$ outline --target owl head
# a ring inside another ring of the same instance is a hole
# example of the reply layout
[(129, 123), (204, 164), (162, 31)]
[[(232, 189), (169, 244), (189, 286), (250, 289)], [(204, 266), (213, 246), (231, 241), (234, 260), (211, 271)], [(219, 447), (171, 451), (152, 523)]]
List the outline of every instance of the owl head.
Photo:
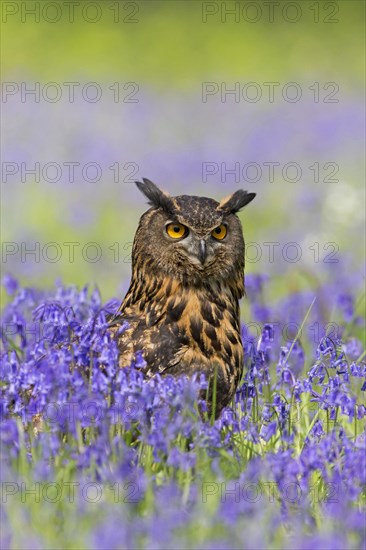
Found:
[(141, 218), (135, 237), (132, 256), (133, 268), (139, 271), (172, 276), (187, 284), (199, 284), (210, 279), (221, 280), (232, 280), (243, 276), (244, 266), (244, 242), (241, 223), (236, 213), (253, 200), (256, 195), (240, 189), (218, 202), (211, 198), (186, 195), (172, 196), (160, 189), (150, 180), (143, 178), (142, 182), (136, 181), (137, 188), (146, 196), (151, 207)]

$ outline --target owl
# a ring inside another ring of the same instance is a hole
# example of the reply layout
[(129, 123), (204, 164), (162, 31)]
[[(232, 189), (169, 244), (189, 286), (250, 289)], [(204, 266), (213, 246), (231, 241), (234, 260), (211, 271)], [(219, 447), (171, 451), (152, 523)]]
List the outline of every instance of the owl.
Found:
[[(148, 378), (156, 374), (177, 376), (182, 375), (204, 374), (209, 383), (209, 389), (206, 393), (208, 412), (217, 417), (234, 396), (243, 371), (243, 350), (241, 338), (239, 302), (244, 293), (244, 242), (241, 223), (237, 215), (238, 211), (254, 199), (255, 194), (240, 189), (219, 202), (211, 198), (186, 195), (171, 196), (149, 180), (144, 178), (136, 183), (138, 189), (147, 197), (150, 208), (142, 215), (135, 235), (132, 252), (132, 277), (128, 291), (119, 309), (110, 322), (109, 329), (118, 346), (120, 367), (129, 367), (136, 359), (136, 352), (142, 353), (144, 361), (144, 372)], [(125, 330), (120, 330), (121, 326), (128, 326)]]

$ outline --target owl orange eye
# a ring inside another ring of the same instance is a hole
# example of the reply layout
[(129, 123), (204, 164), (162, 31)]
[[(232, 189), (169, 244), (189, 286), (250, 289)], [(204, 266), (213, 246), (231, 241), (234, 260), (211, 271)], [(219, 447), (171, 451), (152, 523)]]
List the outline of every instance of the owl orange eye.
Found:
[(184, 225), (177, 223), (171, 223), (166, 226), (167, 235), (168, 234), (171, 238), (175, 239), (179, 239), (188, 235), (188, 229)]
[(211, 232), (212, 237), (213, 237), (218, 240), (223, 240), (225, 237), (227, 233), (227, 229), (225, 225), (223, 224), (220, 225)]

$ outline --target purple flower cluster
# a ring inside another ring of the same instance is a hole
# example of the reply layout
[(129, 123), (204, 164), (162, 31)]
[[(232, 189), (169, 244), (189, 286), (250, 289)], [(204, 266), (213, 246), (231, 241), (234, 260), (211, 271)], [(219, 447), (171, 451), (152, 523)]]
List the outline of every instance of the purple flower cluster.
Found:
[[(116, 299), (103, 305), (98, 291), (58, 285), (52, 292), (20, 287), (16, 280), (8, 276), (2, 281), (11, 298), (2, 315), (0, 384), (2, 467), (4, 543), (5, 547), (25, 545), (24, 532), (35, 548), (51, 548), (53, 535), (32, 520), (35, 508), (42, 524), (54, 516), (62, 527), (62, 547), (118, 548), (242, 548), (244, 543), (256, 548), (360, 548), (365, 543), (363, 497), (366, 480), (365, 378), (366, 368), (358, 328), (363, 320), (354, 323), (353, 297), (333, 297), (342, 303), (339, 335), (320, 331), (319, 342), (311, 341), (304, 327), (304, 317), (313, 323), (322, 319), (324, 307), (309, 308), (313, 298), (308, 291), (289, 296), (269, 307), (263, 295), (263, 276), (248, 277), (247, 288), (254, 320), (262, 322), (259, 337), (243, 325), (245, 372), (232, 406), (225, 409), (218, 420), (200, 417), (199, 395), (208, 387), (204, 377), (191, 379), (158, 376), (151, 380), (144, 380), (144, 361), (140, 352), (129, 369), (118, 369), (118, 352), (107, 331), (108, 316), (119, 307)], [(276, 322), (297, 323), (296, 335), (283, 334)], [(69, 493), (52, 502), (51, 491), (66, 485)], [(22, 533), (14, 530), (14, 513), (22, 519)], [(22, 490), (29, 484), (34, 489), (25, 499)], [(39, 483), (40, 502), (34, 498)], [(75, 490), (71, 500), (70, 482)]]

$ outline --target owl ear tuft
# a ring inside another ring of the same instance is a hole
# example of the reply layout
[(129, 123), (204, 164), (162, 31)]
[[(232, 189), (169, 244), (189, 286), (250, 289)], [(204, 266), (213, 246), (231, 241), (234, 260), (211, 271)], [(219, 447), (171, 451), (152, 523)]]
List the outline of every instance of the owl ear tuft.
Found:
[(243, 190), (238, 190), (230, 195), (222, 199), (217, 208), (225, 212), (234, 214), (249, 203), (256, 197), (256, 193), (249, 193)]
[(138, 181), (134, 181), (140, 191), (149, 199), (148, 202), (151, 206), (158, 208), (160, 207), (167, 210), (171, 209), (171, 199), (169, 195), (165, 192), (158, 188), (153, 182), (146, 178), (142, 178), (142, 182)]

